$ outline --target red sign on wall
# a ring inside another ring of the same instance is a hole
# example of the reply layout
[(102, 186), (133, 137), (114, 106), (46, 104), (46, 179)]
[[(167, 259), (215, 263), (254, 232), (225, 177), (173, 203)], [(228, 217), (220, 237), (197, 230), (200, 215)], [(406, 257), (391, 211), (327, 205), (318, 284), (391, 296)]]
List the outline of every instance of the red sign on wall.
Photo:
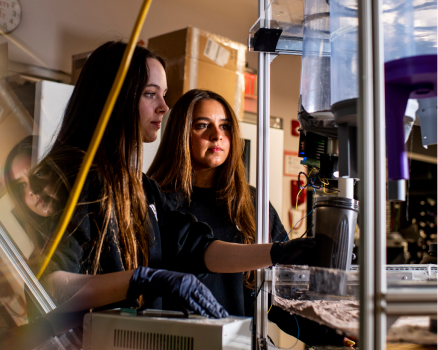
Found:
[(292, 136), (300, 136), (300, 133), (298, 129), (300, 128), (300, 124), (298, 120), (292, 120), (291, 123), (291, 132)]

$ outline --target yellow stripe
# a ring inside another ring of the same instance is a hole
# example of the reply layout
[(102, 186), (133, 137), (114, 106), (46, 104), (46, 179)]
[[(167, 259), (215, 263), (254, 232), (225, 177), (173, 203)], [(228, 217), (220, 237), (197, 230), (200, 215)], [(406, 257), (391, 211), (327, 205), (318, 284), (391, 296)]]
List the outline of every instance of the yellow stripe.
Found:
[(141, 8), (129, 41), (126, 48), (114, 82), (107, 99), (83, 161), (73, 187), (65, 209), (55, 232), (55, 238), (39, 271), (36, 277), (39, 279), (45, 270), (57, 247), (72, 216), (93, 160), (99, 146), (120, 91), (130, 65), (136, 44), (138, 40), (143, 24), (149, 10), (152, 0), (145, 0)]

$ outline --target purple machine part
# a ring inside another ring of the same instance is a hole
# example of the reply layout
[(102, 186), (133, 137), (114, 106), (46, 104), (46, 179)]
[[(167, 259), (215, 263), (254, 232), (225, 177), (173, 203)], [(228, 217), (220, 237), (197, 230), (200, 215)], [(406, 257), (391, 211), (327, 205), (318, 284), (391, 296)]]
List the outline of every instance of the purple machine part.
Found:
[(404, 141), (404, 130), (403, 119), (407, 104), (408, 98), (417, 99), (437, 97), (437, 55), (425, 55), (404, 58), (391, 61), (385, 63), (385, 102), (386, 124), (386, 138), (388, 170), (388, 180), (409, 180), (409, 172), (407, 154)]

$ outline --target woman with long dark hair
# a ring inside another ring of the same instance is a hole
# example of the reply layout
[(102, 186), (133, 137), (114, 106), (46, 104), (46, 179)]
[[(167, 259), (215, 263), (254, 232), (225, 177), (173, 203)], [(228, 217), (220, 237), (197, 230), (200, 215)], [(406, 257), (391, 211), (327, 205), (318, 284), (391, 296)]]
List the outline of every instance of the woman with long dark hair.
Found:
[[(244, 146), (238, 120), (232, 108), (223, 97), (211, 91), (195, 89), (187, 92), (177, 101), (169, 116), (166, 128), (155, 158), (146, 174), (157, 182), (174, 208), (186, 213), (191, 213), (212, 227), (214, 236), (222, 241), (244, 244), (255, 244), (255, 189), (248, 184), (245, 175), (245, 169), (242, 157)], [(254, 316), (253, 303), (254, 274), (250, 272), (242, 273), (205, 274), (199, 277), (230, 314), (241, 316)], [(341, 345), (349, 341), (332, 330), (300, 317), (295, 320), (289, 313), (274, 306), (270, 308), (269, 319), (278, 324), (283, 331), (295, 336), (300, 333), (300, 339), (309, 345), (324, 344)], [(271, 242), (282, 242), (288, 237), (275, 209), (269, 204), (269, 230)], [(311, 255), (293, 259), (295, 264), (311, 264)], [(296, 328), (299, 320), (301, 332)]]
[[(177, 102), (172, 110), (156, 156), (149, 169), (147, 175), (156, 181), (175, 209), (194, 214), (199, 220), (207, 223), (212, 227), (215, 237), (223, 241), (244, 244), (255, 244), (255, 189), (248, 184), (245, 175), (245, 168), (242, 158), (244, 144), (241, 134), (238, 120), (233, 110), (223, 97), (211, 91), (194, 89), (183, 95)], [(244, 294), (250, 294), (254, 286), (254, 274), (249, 271), (244, 273), (224, 274), (208, 274), (202, 280), (211, 290), (221, 304), (233, 315), (250, 315), (249, 310), (245, 311)], [(284, 241), (287, 234), (274, 208), (270, 204), (270, 229), (271, 241)], [(247, 310), (251, 307), (250, 298), (247, 298)]]

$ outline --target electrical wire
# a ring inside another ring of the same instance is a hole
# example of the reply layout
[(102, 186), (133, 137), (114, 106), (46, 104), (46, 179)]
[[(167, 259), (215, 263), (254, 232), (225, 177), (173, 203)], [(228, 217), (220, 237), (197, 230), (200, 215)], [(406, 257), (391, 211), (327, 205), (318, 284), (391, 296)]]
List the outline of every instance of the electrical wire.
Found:
[(48, 251), (40, 269), (37, 275), (38, 280), (41, 277), (60, 242), (63, 235), (72, 216), (93, 160), (104, 134), (107, 125), (128, 71), (139, 35), (151, 4), (152, 0), (144, 0), (143, 4), (140, 10), (129, 41), (127, 45), (113, 84), (104, 106), (97, 125), (80, 168), (67, 203), (55, 232), (53, 242)]
[[(295, 207), (295, 211), (293, 212), (292, 219), (292, 223), (294, 222), (296, 213), (297, 211), (298, 203), (298, 199), (303, 189), (303, 188), (300, 187), (300, 189), (296, 197), (296, 199), (295, 203), (296, 203)], [(292, 229), (296, 227), (296, 223), (293, 228)]]
[[(321, 176), (319, 173), (319, 169), (314, 167), (307, 167), (305, 168), (310, 169), (308, 174), (303, 173), (305, 172), (300, 172), (298, 175), (298, 181), (300, 185), (300, 179), (301, 175), (305, 176), (307, 182), (305, 186), (302, 186), (302, 188), (309, 187), (320, 190), (322, 188), (324, 193), (329, 194), (333, 194), (339, 192), (337, 189), (327, 188), (327, 189), (335, 192), (331, 193), (326, 192), (326, 188), (329, 184), (328, 180), (324, 178), (321, 178)], [(316, 175), (312, 176), (312, 174), (314, 171)]]
[[(294, 223), (295, 217), (297, 211), (298, 201), (299, 196), (301, 193), (301, 191), (308, 187), (312, 187), (316, 198), (316, 189), (320, 190), (321, 188), (325, 194), (334, 194), (340, 191), (327, 187), (329, 185), (329, 181), (327, 179), (323, 178), (319, 175), (319, 169), (315, 167), (311, 167), (305, 166), (308, 170), (308, 174), (303, 172), (299, 172), (298, 177), (298, 183), (299, 191), (296, 198), (295, 204), (295, 210), (292, 215), (292, 223)], [(306, 216), (297, 221), (285, 238), (283, 242), (288, 238), (290, 239), (290, 235), (293, 229), (297, 226), (299, 222), (308, 217), (313, 211), (313, 208)], [(306, 183), (301, 187), (301, 176), (304, 176), (306, 179)], [(312, 174), (314, 171), (316, 175), (312, 176)], [(332, 192), (327, 192), (327, 190), (334, 191)]]
[[(330, 193), (326, 192), (326, 186), (329, 185), (329, 181), (328, 183), (327, 179), (321, 179), (319, 175), (318, 178), (323, 185), (323, 192), (326, 194), (334, 194), (340, 191), (334, 190), (335, 192)], [(331, 190), (333, 190), (332, 188)]]
[(287, 238), (288, 239), (289, 239), (289, 235), (290, 235), (293, 229), (292, 227), (291, 229), (287, 234), (284, 240), (282, 241), (285, 242)]
[(302, 238), (314, 227), (314, 225), (313, 223), (310, 227), (310, 228), (307, 229), (302, 236), (299, 237)]
[(275, 345), (270, 338), (269, 336), (268, 339), (269, 340), (271, 344), (268, 344), (267, 342), (267, 349), (284, 350), (289, 350), (293, 349), (297, 345), (299, 340), (300, 330), (298, 320), (295, 314), (293, 315), (296, 321), (297, 327), (297, 335), (295, 343), (290, 347), (286, 348), (280, 347), (275, 346)]

